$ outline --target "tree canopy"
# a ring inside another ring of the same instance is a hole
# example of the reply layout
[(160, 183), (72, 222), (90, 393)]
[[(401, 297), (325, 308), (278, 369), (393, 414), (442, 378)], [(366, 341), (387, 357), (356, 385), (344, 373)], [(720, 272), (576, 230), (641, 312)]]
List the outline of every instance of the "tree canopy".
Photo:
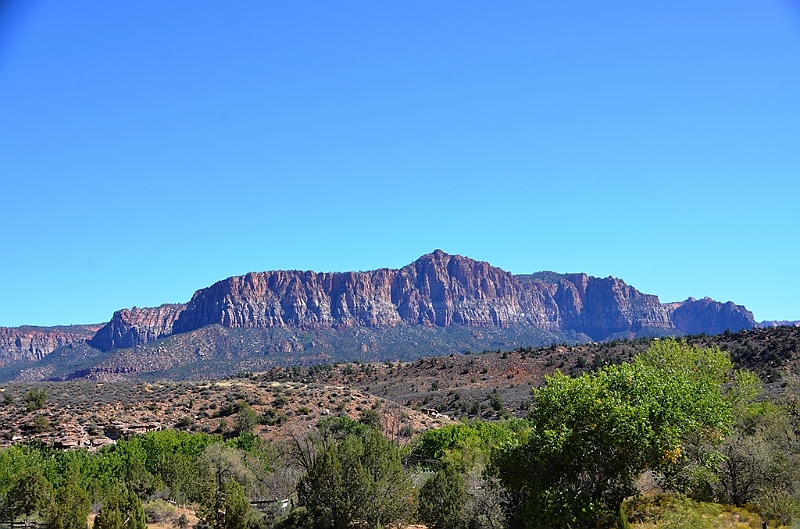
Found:
[(536, 406), (529, 415), (531, 430), (526, 439), (503, 450), (496, 459), (497, 470), (503, 482), (519, 498), (522, 517), (528, 527), (572, 527), (589, 525), (598, 519), (617, 512), (623, 499), (635, 492), (634, 481), (644, 470), (667, 471), (681, 461), (687, 437), (699, 435), (706, 442), (721, 443), (733, 424), (733, 406), (722, 385), (730, 379), (732, 365), (728, 356), (716, 349), (702, 349), (674, 340), (655, 341), (646, 353), (639, 355), (629, 364), (614, 365), (574, 378), (557, 373), (547, 378), (544, 386), (534, 391)]

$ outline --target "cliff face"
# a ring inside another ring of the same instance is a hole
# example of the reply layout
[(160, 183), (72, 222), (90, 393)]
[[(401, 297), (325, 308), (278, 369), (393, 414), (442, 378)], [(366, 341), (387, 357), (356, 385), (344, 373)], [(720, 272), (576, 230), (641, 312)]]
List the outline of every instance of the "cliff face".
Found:
[(196, 292), (187, 305), (164, 305), (159, 308), (120, 310), (90, 343), (104, 350), (135, 346), (172, 334), (191, 331), (214, 323), (228, 328), (247, 327), (289, 327), (306, 329), (389, 326), (401, 324), (441, 327), (453, 325), (506, 328), (523, 325), (549, 331), (577, 331), (599, 341), (615, 334), (655, 331), (688, 333), (748, 329), (754, 326), (752, 314), (743, 307), (706, 300), (690, 300), (676, 304), (662, 304), (656, 296), (644, 294), (617, 278), (597, 278), (582, 274), (541, 273), (519, 277), (488, 264), (437, 250), (398, 270), (382, 269), (366, 272), (318, 273), (311, 271), (269, 271), (228, 278)]
[(105, 351), (117, 348), (125, 348), (143, 344), (172, 334), (174, 323), (185, 307), (183, 304), (167, 304), (154, 308), (141, 308), (123, 309), (115, 312), (110, 322), (101, 328), (88, 343), (92, 346)]
[(215, 323), (228, 327), (294, 326), (303, 328), (392, 325), (403, 323), (430, 326), (448, 326), (452, 324), (506, 326), (524, 322), (525, 315), (517, 297), (517, 290), (512, 274), (486, 264), (436, 251), (399, 270), (381, 269), (368, 272), (324, 273), (292, 271), (275, 271), (228, 278), (196, 293), (175, 324), (175, 332), (184, 332)]
[(667, 306), (671, 313), (671, 319), (676, 328), (687, 334), (718, 334), (727, 330), (736, 331), (744, 329), (753, 329), (756, 325), (752, 313), (743, 306), (736, 305), (732, 302), (721, 303), (707, 297), (700, 300), (690, 297), (686, 301), (668, 304)]
[(569, 274), (559, 281), (557, 290), (554, 295), (561, 317), (561, 329), (579, 330), (597, 341), (618, 333), (641, 331), (647, 329), (660, 329), (666, 331), (673, 328), (667, 311), (656, 296), (644, 294), (617, 278), (597, 278), (581, 274)]
[(450, 256), (438, 250), (395, 272), (392, 288), (392, 303), (396, 306), (399, 316), (404, 323), (443, 327), (455, 324), (474, 326), (490, 326), (507, 327), (527, 322), (526, 312), (520, 297), (521, 289), (511, 274), (484, 262), (479, 262), (459, 256)]
[(41, 359), (57, 348), (90, 339), (102, 325), (83, 325), (81, 326), (47, 327), (37, 327), (29, 326), (12, 328), (0, 327), (0, 367), (19, 362), (33, 362)]

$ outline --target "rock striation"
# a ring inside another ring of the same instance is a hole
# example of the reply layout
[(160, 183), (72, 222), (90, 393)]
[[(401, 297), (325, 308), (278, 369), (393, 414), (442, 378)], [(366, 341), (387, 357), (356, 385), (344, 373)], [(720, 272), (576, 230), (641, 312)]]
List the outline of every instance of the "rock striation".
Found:
[(228, 328), (280, 328), (317, 329), (396, 326), (402, 324), (430, 327), (466, 326), (507, 328), (527, 326), (548, 331), (573, 331), (587, 335), (597, 341), (617, 336), (643, 334), (715, 333), (754, 328), (753, 315), (742, 306), (705, 299), (662, 304), (656, 296), (642, 293), (616, 277), (598, 278), (582, 274), (560, 274), (545, 272), (529, 275), (515, 275), (486, 263), (437, 250), (400, 269), (381, 269), (365, 272), (321, 273), (310, 271), (270, 271), (231, 277), (196, 292), (188, 303), (117, 311), (111, 321), (99, 331), (89, 344), (103, 350), (131, 347), (174, 334), (189, 332), (213, 324)]
[(669, 331), (673, 329), (668, 313), (660, 302), (657, 296), (644, 294), (619, 279), (611, 277), (603, 278), (592, 277), (585, 274), (564, 274), (558, 281), (553, 297), (558, 307), (560, 318), (559, 330), (577, 330), (596, 340), (601, 340), (620, 333), (636, 333), (649, 330)]
[(69, 345), (78, 342), (89, 340), (102, 325), (76, 325), (74, 326), (48, 327), (25, 326), (12, 328), (0, 327), (0, 367), (21, 362), (34, 362), (43, 358), (57, 348)]

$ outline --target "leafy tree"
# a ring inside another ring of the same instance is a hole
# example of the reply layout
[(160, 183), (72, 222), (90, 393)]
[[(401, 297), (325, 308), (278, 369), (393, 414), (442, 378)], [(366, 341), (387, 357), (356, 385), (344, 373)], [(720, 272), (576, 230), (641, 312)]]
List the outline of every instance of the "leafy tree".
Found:
[(145, 463), (146, 470), (154, 476), (158, 482), (172, 491), (173, 499), (181, 501), (184, 497), (194, 500), (200, 499), (201, 489), (198, 485), (199, 479), (199, 468), (198, 461), (208, 446), (219, 442), (219, 439), (205, 434), (192, 434), (185, 432), (167, 429), (161, 431), (149, 433), (136, 439), (140, 442), (146, 456)]
[(204, 479), (204, 493), (200, 501), (200, 509), (197, 514), (204, 522), (216, 529), (243, 529), (251, 526), (254, 522), (254, 514), (250, 506), (246, 491), (254, 487), (256, 476), (246, 461), (242, 451), (223, 444), (214, 444), (207, 447), (199, 461)]
[(236, 481), (244, 488), (250, 488), (254, 480), (253, 471), (245, 464), (244, 455), (240, 450), (221, 444), (214, 444), (208, 446), (198, 461), (201, 471), (201, 475), (205, 481), (204, 497), (222, 490), (225, 483), (232, 480)]
[(93, 529), (146, 529), (146, 518), (142, 503), (137, 494), (121, 485), (116, 485), (106, 496), (101, 509), (94, 521)]
[[(120, 480), (126, 489), (130, 490), (143, 497), (151, 495), (157, 488), (157, 481), (147, 467), (148, 454), (140, 439), (136, 438), (133, 442), (120, 443), (108, 452), (114, 455), (106, 461), (109, 468), (107, 468), (111, 476), (111, 488), (115, 487), (116, 480)], [(113, 494), (109, 489), (102, 492), (106, 494)]]
[(418, 511), (420, 519), (434, 529), (459, 529), (465, 526), (465, 507), (467, 499), (465, 480), (457, 470), (451, 465), (446, 465), (429, 479), (420, 490)]
[(157, 491), (169, 488), (174, 499), (178, 501), (192, 500), (197, 502), (202, 496), (199, 459), (209, 445), (220, 442), (220, 438), (204, 434), (193, 434), (186, 432), (167, 429), (120, 441), (114, 446), (106, 447), (97, 462), (92, 464), (97, 466), (96, 472), (100, 482), (95, 484), (91, 492), (97, 497), (101, 497), (113, 487), (115, 480), (120, 479), (130, 489), (134, 490), (140, 497), (145, 498)]
[(690, 435), (712, 444), (721, 442), (733, 423), (733, 407), (721, 388), (732, 368), (729, 358), (717, 349), (703, 349), (673, 340), (660, 340), (653, 343), (646, 353), (637, 356), (632, 363), (606, 367), (593, 373), (571, 378), (558, 373), (547, 378), (545, 386), (535, 391), (536, 407), (528, 416), (533, 430), (516, 446), (507, 446), (495, 460), (497, 470), (505, 486), (516, 495), (521, 507), (519, 515), (527, 527), (586, 527), (617, 514), (623, 498), (636, 493), (633, 480), (646, 469), (668, 472), (682, 460), (685, 442)]
[(515, 431), (522, 432), (528, 428), (527, 421), (514, 421), (503, 423), (480, 421), (470, 421), (429, 430), (423, 433), (413, 445), (407, 457), (407, 463), (429, 469), (437, 470), (448, 464), (454, 465), (462, 474), (474, 469), (481, 470), (495, 448), (512, 442), (515, 438)]
[(47, 517), (49, 529), (87, 529), (87, 517), (91, 509), (88, 493), (80, 485), (78, 471), (71, 471), (65, 485), (56, 490)]

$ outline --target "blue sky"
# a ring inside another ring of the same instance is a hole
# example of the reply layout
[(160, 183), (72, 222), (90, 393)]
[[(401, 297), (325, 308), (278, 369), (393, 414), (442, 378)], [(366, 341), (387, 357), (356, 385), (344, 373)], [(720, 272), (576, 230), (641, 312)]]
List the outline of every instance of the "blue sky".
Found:
[(618, 277), (665, 302), (705, 296), (746, 305), (758, 319), (800, 319), (800, 182), (800, 1), (432, 2), (223, 2), (179, 1), (87, 2), (4, 2), (0, 8), (0, 326), (88, 323), (108, 320), (115, 309), (189, 300), (194, 291), (228, 276), (270, 269), (357, 270), (402, 266), (437, 248), (483, 260), (518, 274), (546, 270)]

